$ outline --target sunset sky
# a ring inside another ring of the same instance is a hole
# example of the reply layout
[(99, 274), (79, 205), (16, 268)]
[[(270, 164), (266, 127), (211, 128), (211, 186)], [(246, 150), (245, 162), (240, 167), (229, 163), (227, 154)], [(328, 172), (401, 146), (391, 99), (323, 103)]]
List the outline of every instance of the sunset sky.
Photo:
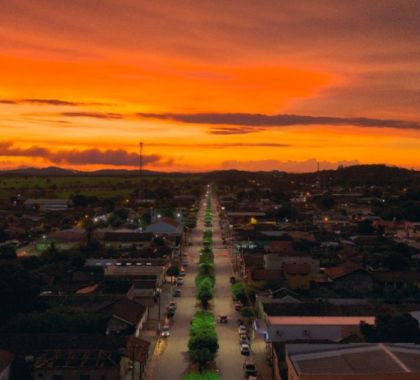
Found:
[(166, 171), (192, 171), (233, 168), (255, 170), (314, 171), (318, 160), (323, 168), (360, 163), (386, 163), (420, 170), (420, 0), (334, 0), (212, 1), (72, 0), (0, 0), (0, 168), (59, 166), (87, 170), (102, 168), (132, 168), (138, 165), (138, 143), (143, 140), (146, 168)]

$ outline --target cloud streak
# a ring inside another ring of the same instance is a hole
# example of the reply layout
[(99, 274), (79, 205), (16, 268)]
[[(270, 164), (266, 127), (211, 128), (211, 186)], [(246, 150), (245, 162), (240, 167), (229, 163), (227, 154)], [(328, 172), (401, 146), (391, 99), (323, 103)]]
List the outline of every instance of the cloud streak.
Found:
[(403, 129), (420, 130), (420, 122), (394, 119), (386, 119), (359, 117), (312, 116), (308, 115), (278, 114), (273, 115), (244, 113), (203, 113), (187, 114), (165, 113), (139, 113), (138, 116), (151, 119), (169, 120), (183, 123), (194, 124), (213, 125), (234, 126), (233, 128), (229, 127), (217, 127), (211, 129), (211, 133), (224, 135), (235, 134), (243, 134), (261, 131), (273, 127), (305, 126), (312, 125), (346, 126), (348, 125), (367, 128), (386, 128)]
[[(122, 149), (111, 149), (105, 150), (93, 149), (79, 150), (75, 149), (71, 150), (66, 150), (52, 151), (46, 148), (35, 146), (27, 148), (19, 148), (14, 146), (9, 142), (2, 142), (0, 145), (0, 156), (5, 157), (25, 157), (40, 158), (56, 164), (90, 165), (95, 164), (119, 166), (137, 166), (139, 163), (139, 157), (137, 153), (128, 152)], [(163, 158), (158, 155), (143, 155), (143, 164), (159, 164)]]
[(0, 104), (16, 105), (27, 104), (41, 105), (52, 106), (83, 106), (90, 105), (88, 106), (99, 105), (103, 105), (102, 103), (86, 102), (78, 102), (59, 99), (47, 98), (49, 99), (35, 98), (26, 98), (24, 99), (0, 99)]
[(119, 120), (124, 118), (125, 116), (121, 114), (117, 113), (101, 112), (62, 112), (58, 115), (66, 117), (77, 117), (75, 118), (82, 117), (93, 118), (105, 120)]

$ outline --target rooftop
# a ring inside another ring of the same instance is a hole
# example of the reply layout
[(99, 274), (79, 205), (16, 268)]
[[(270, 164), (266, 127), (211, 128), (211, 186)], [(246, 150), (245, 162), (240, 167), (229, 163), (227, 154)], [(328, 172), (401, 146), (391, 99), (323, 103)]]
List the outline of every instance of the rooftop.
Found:
[(268, 316), (267, 321), (272, 325), (359, 325), (363, 321), (369, 324), (375, 324), (375, 317), (371, 316)]
[(286, 345), (287, 354), (295, 369), (299, 373), (322, 373), (351, 374), (388, 373), (411, 372), (420, 373), (420, 346), (415, 344), (356, 343), (358, 344), (290, 344)]

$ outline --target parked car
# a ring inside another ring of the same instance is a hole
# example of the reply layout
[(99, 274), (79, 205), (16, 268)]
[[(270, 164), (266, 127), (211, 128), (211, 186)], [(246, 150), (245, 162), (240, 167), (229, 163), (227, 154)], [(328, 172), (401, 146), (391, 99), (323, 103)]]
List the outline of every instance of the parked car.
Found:
[(175, 309), (176, 311), (177, 305), (175, 301), (171, 301), (169, 304), (169, 307), (171, 307)]
[(176, 285), (178, 286), (182, 286), (184, 283), (184, 279), (182, 277), (178, 277), (176, 280)]
[(236, 311), (240, 311), (242, 309), (243, 305), (240, 301), (239, 301), (235, 303), (234, 307)]
[(184, 267), (188, 267), (189, 263), (187, 260), (183, 260), (182, 263), (182, 264)]
[(179, 275), (180, 277), (184, 277), (186, 275), (185, 271), (180, 271)]
[(240, 325), (238, 329), (238, 333), (241, 334), (247, 334), (247, 329), (244, 325)]
[(174, 314), (176, 310), (176, 306), (172, 305), (169, 305), (167, 308), (168, 313), (170, 312), (174, 312)]
[(167, 314), (167, 318), (173, 318), (175, 314), (175, 311), (171, 310), (172, 311), (168, 311)]
[(230, 276), (230, 282), (231, 284), (235, 284), (236, 283), (236, 279), (233, 275), (231, 278)]
[(256, 366), (254, 360), (250, 359), (247, 359), (243, 365), (244, 375), (247, 379), (250, 379), (252, 375), (253, 376), (256, 377), (257, 375), (257, 371)]
[(173, 296), (176, 297), (181, 297), (181, 293), (182, 294), (180, 289), (175, 289), (173, 293)]
[(170, 330), (169, 325), (164, 325), (161, 332), (161, 336), (164, 337), (169, 337), (170, 335)]
[(228, 323), (228, 316), (226, 315), (219, 315), (218, 319), (219, 323)]
[(249, 346), (249, 339), (247, 335), (243, 334), (242, 333), (239, 337), (239, 341), (241, 345), (244, 344), (248, 344)]
[(250, 348), (248, 344), (246, 343), (244, 343), (240, 345), (240, 347), (241, 355), (248, 356), (250, 355)]

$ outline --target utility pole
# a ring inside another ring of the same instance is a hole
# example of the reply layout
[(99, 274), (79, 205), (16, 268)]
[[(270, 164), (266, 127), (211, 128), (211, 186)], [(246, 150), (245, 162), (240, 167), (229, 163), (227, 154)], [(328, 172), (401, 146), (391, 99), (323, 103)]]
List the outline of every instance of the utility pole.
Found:
[(143, 175), (143, 142), (140, 142), (139, 145), (139, 198), (140, 200), (142, 195)]

